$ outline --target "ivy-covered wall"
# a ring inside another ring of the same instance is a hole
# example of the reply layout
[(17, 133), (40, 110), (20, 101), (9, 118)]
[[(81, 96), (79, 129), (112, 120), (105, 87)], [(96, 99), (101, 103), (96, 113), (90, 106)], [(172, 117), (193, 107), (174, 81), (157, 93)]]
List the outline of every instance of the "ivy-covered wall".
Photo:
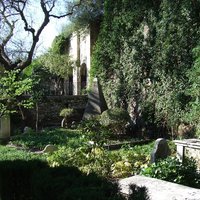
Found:
[(105, 0), (104, 5), (104, 16), (99, 36), (93, 56), (91, 75), (98, 77), (103, 87), (104, 93), (109, 107), (120, 107), (128, 109), (133, 121), (138, 128), (155, 126), (169, 128), (173, 133), (180, 123), (187, 122), (187, 118), (185, 117), (191, 97), (187, 92), (189, 84), (188, 72), (193, 69), (194, 60), (192, 51), (197, 45), (199, 41), (200, 9), (200, 0), (179, 0), (175, 1), (167, 0), (117, 0)]

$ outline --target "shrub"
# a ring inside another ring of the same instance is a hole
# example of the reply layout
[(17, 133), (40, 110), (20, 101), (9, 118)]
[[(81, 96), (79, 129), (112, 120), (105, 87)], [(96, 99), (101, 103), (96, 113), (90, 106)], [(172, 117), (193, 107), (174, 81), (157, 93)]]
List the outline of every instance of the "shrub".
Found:
[(196, 172), (197, 168), (196, 163), (194, 160), (190, 159), (185, 160), (183, 164), (178, 161), (175, 157), (168, 157), (168, 158), (159, 162), (151, 164), (150, 166), (142, 170), (141, 173), (143, 175), (168, 181), (193, 187), (200, 188), (200, 180), (197, 173)]
[(151, 148), (152, 144), (147, 144), (149, 145), (136, 146), (132, 147), (128, 146), (126, 146), (115, 152), (116, 156), (112, 155), (115, 153), (111, 153), (110, 158), (112, 159), (111, 172), (111, 176), (116, 178), (120, 178), (129, 176), (140, 173), (141, 169), (149, 163), (150, 157)]
[(63, 127), (67, 126), (67, 123), (69, 119), (73, 114), (74, 113), (74, 109), (69, 108), (65, 108), (61, 110), (60, 115), (62, 118), (63, 116), (63, 119), (61, 123), (61, 127)]
[(116, 108), (112, 109), (109, 109), (105, 111), (101, 114), (101, 118), (100, 121), (103, 126), (107, 127), (113, 131), (114, 132), (118, 134), (124, 133), (126, 123), (127, 124), (129, 123), (130, 117), (127, 111), (120, 108)]
[(5, 146), (0, 146), (0, 161), (9, 161), (7, 160), (11, 161), (18, 160), (18, 159), (27, 161), (35, 159), (44, 160), (46, 159), (45, 155), (34, 154), (34, 153), (29, 152), (21, 150), (17, 150), (16, 148), (13, 148)]
[(90, 118), (92, 119), (84, 120), (79, 126), (79, 130), (80, 128), (82, 133), (88, 141), (90, 141), (94, 142), (95, 145), (101, 146), (112, 136), (112, 132), (110, 131), (105, 127), (101, 125), (99, 119), (97, 118)]
[(47, 144), (58, 145), (65, 145), (69, 143), (77, 143), (81, 140), (79, 140), (80, 136), (81, 136), (79, 131), (78, 130), (60, 129), (62, 128), (58, 129), (45, 129), (38, 133), (35, 132), (26, 134), (13, 136), (11, 139), (11, 143), (15, 145), (20, 146), (27, 149), (38, 149), (42, 150)]
[(109, 151), (100, 146), (94, 145), (90, 145), (86, 143), (83, 145), (75, 148), (63, 147), (58, 150), (51, 155), (48, 156), (47, 160), (51, 166), (61, 166), (61, 165), (78, 167), (82, 172), (87, 173), (95, 172), (97, 175), (115, 178), (121, 178), (133, 175), (139, 173), (142, 167), (146, 166), (149, 161), (150, 153), (150, 145), (145, 145), (126, 148), (123, 148), (117, 151)]
[(83, 146), (76, 148), (77, 149), (63, 147), (59, 149), (59, 150), (55, 152), (47, 158), (48, 161), (51, 166), (62, 166), (60, 165), (77, 167), (83, 172), (89, 174), (93, 172), (94, 172), (102, 176), (108, 176), (110, 172), (110, 167), (112, 163), (112, 161), (109, 156), (109, 152), (100, 147), (92, 147), (87, 145), (83, 145)]

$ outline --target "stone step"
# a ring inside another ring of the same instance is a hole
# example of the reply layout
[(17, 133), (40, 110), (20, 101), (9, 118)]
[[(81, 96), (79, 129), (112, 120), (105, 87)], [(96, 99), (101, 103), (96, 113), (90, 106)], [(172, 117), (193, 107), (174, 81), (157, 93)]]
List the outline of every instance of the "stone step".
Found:
[(127, 178), (119, 180), (119, 185), (123, 194), (129, 194), (129, 185), (134, 184), (138, 186), (145, 186), (147, 189), (150, 200), (200, 200), (200, 189), (197, 189), (169, 182), (153, 178), (141, 176), (136, 175), (138, 176), (134, 176)]

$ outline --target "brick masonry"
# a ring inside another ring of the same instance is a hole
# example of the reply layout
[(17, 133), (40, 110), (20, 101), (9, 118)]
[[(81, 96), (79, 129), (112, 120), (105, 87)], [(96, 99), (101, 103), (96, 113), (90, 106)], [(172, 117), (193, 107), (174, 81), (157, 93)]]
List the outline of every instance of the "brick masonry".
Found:
[[(68, 96), (47, 96), (43, 101), (39, 103), (39, 110), (38, 114), (39, 118), (39, 128), (42, 128), (52, 126), (60, 126), (62, 118), (62, 117), (59, 116), (61, 110), (65, 108), (74, 108), (75, 112), (76, 113), (72, 116), (71, 121), (80, 121), (82, 118), (86, 104), (87, 104), (87, 95), (79, 95), (73, 96), (75, 95), (70, 95)], [(12, 122), (12, 127), (17, 127), (22, 128), (26, 126), (32, 127), (33, 128), (35, 127), (36, 115), (36, 108), (34, 107), (33, 109), (25, 110), (25, 120), (23, 121), (18, 120), (21, 118), (19, 115), (14, 116)]]

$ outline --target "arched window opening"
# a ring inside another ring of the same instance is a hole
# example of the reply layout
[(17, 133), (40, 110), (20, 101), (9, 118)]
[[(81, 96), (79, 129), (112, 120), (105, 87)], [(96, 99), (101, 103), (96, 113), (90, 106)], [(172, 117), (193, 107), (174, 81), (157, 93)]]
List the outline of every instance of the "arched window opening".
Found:
[(84, 89), (86, 89), (87, 81), (87, 67), (85, 63), (84, 62), (81, 66), (81, 73), (80, 71), (81, 77), (81, 90)]

